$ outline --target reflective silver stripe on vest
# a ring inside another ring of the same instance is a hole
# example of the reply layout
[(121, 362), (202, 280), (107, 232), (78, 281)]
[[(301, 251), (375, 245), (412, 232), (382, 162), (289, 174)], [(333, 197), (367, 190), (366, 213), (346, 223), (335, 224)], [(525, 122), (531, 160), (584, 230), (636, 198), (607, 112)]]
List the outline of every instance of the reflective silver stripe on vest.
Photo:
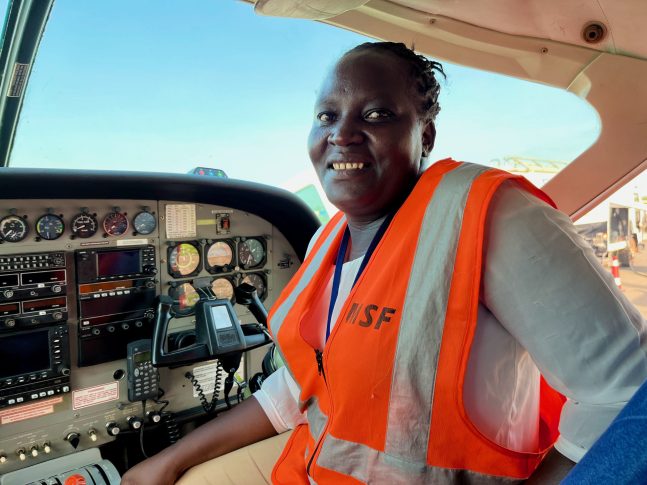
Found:
[(314, 397), (307, 401), (307, 417), (310, 433), (315, 442), (318, 441), (328, 420), (328, 418), (321, 410), (318, 405), (317, 399)]
[(277, 336), (287, 314), (291, 308), (299, 294), (309, 285), (314, 275), (318, 270), (323, 260), (340, 229), (345, 222), (345, 217), (341, 217), (334, 229), (329, 234), (327, 238), (313, 257), (313, 259), (305, 270), (296, 286), (272, 316), (271, 327), (273, 334)]
[(356, 478), (367, 483), (465, 483), (470, 484), (519, 483), (519, 480), (484, 475), (462, 470), (450, 470), (426, 465), (436, 371), (455, 259), (467, 198), (473, 181), (490, 168), (465, 163), (445, 175), (436, 189), (423, 217), (403, 308), (394, 363), (387, 421), (385, 452), (380, 452), (361, 444), (341, 440), (327, 435), (316, 464)]
[(426, 462), (433, 396), (438, 358), (442, 337), (455, 259), (467, 197), (473, 181), (489, 168), (471, 164), (464, 164), (444, 175), (427, 208), (421, 226), (403, 308), (395, 357), (390, 395), (385, 452), (409, 461)]
[[(336, 236), (345, 222), (346, 218), (342, 217), (323, 243), (302, 275), (299, 281), (293, 290), (279, 307), (273, 315), (271, 321), (271, 330), (278, 344), (278, 334), (287, 314), (298, 296), (310, 283), (314, 275), (318, 270), (324, 258)], [(281, 350), (277, 343), (277, 348), (285, 366), (295, 382), (298, 384), (290, 368), (287, 360)]]
[(398, 485), (425, 484), (497, 485), (502, 484), (508, 485), (522, 483), (523, 480), (487, 475), (465, 470), (450, 469), (428, 466), (423, 463), (412, 463), (373, 449), (368, 446), (338, 439), (328, 434), (323, 443), (322, 449), (317, 462), (319, 466), (337, 471), (351, 476), (364, 483)]

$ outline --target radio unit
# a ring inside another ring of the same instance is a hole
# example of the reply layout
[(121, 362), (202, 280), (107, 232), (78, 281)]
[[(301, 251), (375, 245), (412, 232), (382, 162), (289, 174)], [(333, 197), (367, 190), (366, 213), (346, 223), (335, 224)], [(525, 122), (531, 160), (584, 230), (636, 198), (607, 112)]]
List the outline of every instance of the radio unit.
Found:
[(46, 298), (34, 300), (27, 300), (20, 302), (0, 303), (0, 330), (12, 330), (27, 327), (31, 327), (60, 322), (66, 321), (68, 316), (67, 301), (67, 296), (59, 296), (61, 297)]
[(152, 323), (155, 313), (155, 299), (157, 292), (155, 250), (153, 246), (123, 249), (102, 249), (80, 250), (76, 252), (77, 270), (79, 327), (78, 338), (78, 366), (82, 367), (110, 361), (125, 357), (127, 344), (132, 341), (150, 337), (152, 333)]
[(0, 335), (0, 408), (66, 393), (70, 391), (70, 363), (68, 330), (66, 324), (44, 328), (29, 330), (8, 334)]
[(154, 246), (149, 246), (125, 249), (98, 249), (76, 250), (77, 283), (90, 283), (106, 281), (137, 278), (154, 276), (157, 272)]
[(66, 294), (67, 277), (64, 254), (63, 252), (25, 255), (19, 255), (0, 257), (0, 303), (11, 301), (16, 301)]
[(66, 321), (68, 315), (67, 284), (67, 272), (65, 266), (65, 255), (61, 252), (24, 255), (14, 255), (0, 258), (0, 330), (11, 330), (21, 327), (35, 326)]

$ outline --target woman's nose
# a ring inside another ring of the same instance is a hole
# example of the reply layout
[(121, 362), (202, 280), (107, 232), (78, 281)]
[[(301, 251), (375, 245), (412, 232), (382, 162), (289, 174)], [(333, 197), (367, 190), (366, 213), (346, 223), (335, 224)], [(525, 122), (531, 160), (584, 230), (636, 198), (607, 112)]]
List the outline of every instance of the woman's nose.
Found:
[(364, 136), (354, 120), (347, 118), (340, 118), (331, 128), (328, 138), (328, 143), (338, 146), (344, 146), (358, 144), (364, 140)]

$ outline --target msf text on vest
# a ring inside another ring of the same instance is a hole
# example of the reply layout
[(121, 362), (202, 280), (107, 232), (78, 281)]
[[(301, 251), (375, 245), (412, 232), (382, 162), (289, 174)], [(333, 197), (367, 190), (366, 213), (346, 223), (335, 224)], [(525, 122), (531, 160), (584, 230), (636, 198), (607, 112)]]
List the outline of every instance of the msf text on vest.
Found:
[(374, 329), (379, 330), (383, 324), (390, 322), (392, 316), (396, 313), (396, 309), (385, 306), (381, 307), (375, 304), (369, 304), (365, 305), (355, 302), (354, 301), (346, 314), (345, 321), (347, 323), (353, 324), (357, 323), (359, 326), (366, 327), (370, 327), (374, 324)]

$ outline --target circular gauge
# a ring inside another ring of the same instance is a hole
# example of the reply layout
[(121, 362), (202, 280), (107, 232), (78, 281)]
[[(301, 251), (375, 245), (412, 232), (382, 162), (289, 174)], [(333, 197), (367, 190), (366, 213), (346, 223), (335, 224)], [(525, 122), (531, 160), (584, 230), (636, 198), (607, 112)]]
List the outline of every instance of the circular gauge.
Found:
[(71, 224), (71, 229), (73, 234), (81, 238), (88, 238), (93, 236), (97, 231), (98, 224), (97, 220), (95, 216), (88, 213), (82, 213), (77, 215), (72, 219)]
[(212, 281), (211, 288), (217, 299), (222, 299), (233, 300), (234, 296), (234, 289), (233, 285), (229, 279), (225, 278), (218, 278)]
[(198, 293), (190, 283), (184, 283), (169, 290), (169, 294), (175, 301), (173, 308), (174, 313), (185, 315), (192, 312), (193, 308), (200, 298)]
[(257, 239), (253, 238), (250, 238), (239, 244), (238, 249), (238, 258), (241, 265), (249, 268), (257, 266), (263, 262), (265, 255), (265, 251), (263, 243)]
[(146, 211), (142, 211), (135, 216), (133, 220), (133, 224), (134, 228), (139, 234), (146, 235), (150, 234), (156, 229), (157, 225), (155, 217), (152, 213)]
[(264, 279), (261, 275), (254, 273), (250, 273), (243, 278), (242, 283), (247, 283), (253, 285), (256, 289), (259, 298), (264, 299), (266, 291), (266, 287)]
[(198, 272), (200, 263), (200, 254), (198, 249), (194, 244), (188, 243), (181, 243), (169, 249), (168, 264), (169, 274), (175, 277), (189, 276)]
[(24, 240), (30, 230), (26, 220), (19, 216), (11, 215), (0, 219), (0, 237), (8, 242), (18, 242)]
[(59, 238), (63, 234), (65, 226), (61, 217), (53, 214), (46, 214), (39, 218), (36, 224), (36, 232), (42, 239), (49, 240), (54, 240)]
[(125, 214), (118, 212), (111, 212), (104, 218), (103, 223), (103, 227), (105, 232), (109, 235), (114, 236), (118, 236), (123, 234), (127, 231), (129, 227), (129, 223), (127, 218)]
[(221, 241), (217, 241), (208, 247), (206, 257), (208, 266), (211, 268), (222, 268), (232, 264), (233, 260), (233, 251), (231, 246), (227, 242)]

